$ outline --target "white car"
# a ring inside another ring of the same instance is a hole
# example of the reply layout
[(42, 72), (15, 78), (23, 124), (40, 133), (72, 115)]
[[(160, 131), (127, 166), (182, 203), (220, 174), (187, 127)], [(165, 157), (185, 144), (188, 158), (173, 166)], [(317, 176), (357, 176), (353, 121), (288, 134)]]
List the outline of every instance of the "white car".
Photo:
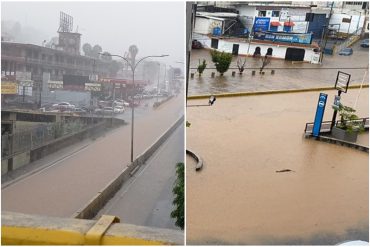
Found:
[(114, 113), (123, 113), (125, 110), (123, 106), (116, 106), (114, 109)]
[(67, 102), (61, 102), (57, 104), (53, 104), (52, 107), (55, 109), (62, 111), (74, 111), (75, 107), (75, 105), (73, 105)]
[(105, 114), (110, 114), (114, 113), (114, 109), (111, 107), (104, 107), (102, 111), (104, 115)]
[(118, 105), (129, 106), (129, 103), (123, 100), (117, 100), (114, 102)]

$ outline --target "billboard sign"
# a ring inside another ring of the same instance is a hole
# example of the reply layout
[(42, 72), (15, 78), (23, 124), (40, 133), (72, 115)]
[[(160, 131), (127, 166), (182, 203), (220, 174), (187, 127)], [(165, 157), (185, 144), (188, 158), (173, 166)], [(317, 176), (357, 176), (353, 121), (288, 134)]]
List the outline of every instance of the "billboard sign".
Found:
[(256, 17), (254, 23), (253, 27), (253, 31), (256, 32), (267, 31), (269, 29), (270, 23), (270, 18), (266, 17)]
[(17, 83), (13, 82), (2, 82), (1, 85), (1, 94), (14, 95), (18, 93), (18, 87)]
[(312, 132), (313, 136), (318, 137), (320, 134), (321, 126), (324, 114), (327, 98), (327, 94), (321, 93), (320, 94), (318, 102), (315, 117), (314, 124)]
[(63, 89), (68, 90), (78, 91), (82, 91), (85, 90), (85, 84), (89, 82), (89, 76), (70, 75), (63, 75)]

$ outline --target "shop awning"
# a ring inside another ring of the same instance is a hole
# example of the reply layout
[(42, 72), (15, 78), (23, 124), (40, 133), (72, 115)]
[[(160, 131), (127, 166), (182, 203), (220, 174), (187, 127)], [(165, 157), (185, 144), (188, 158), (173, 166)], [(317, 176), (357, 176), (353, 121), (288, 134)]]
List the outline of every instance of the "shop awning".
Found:
[(276, 26), (274, 27), (281, 26), (280, 22), (272, 22), (271, 21), (270, 26)]
[(294, 22), (284, 22), (284, 26), (290, 26), (290, 27), (295, 25)]

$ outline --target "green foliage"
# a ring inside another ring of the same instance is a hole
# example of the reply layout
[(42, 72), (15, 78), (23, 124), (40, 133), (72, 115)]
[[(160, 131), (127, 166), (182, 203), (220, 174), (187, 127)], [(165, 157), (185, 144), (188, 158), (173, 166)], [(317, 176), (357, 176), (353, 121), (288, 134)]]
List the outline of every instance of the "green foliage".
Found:
[(207, 66), (206, 61), (204, 58), (202, 63), (201, 64), (199, 59), (199, 64), (197, 70), (197, 71), (199, 74), (200, 75), (202, 74), (206, 67)]
[(175, 205), (175, 209), (171, 212), (171, 217), (175, 219), (177, 219), (176, 220), (175, 224), (182, 229), (184, 229), (184, 222), (185, 224), (184, 215), (184, 189), (185, 191), (184, 184), (184, 163), (178, 163), (176, 169), (177, 177), (174, 188), (173, 187), (173, 192), (175, 196), (175, 200), (174, 198), (173, 203)]
[(231, 63), (232, 58), (232, 54), (227, 53), (223, 52), (219, 52), (215, 50), (212, 50), (211, 53), (212, 60), (214, 63), (216, 67), (216, 69), (220, 74), (222, 76), (228, 70)]
[(352, 108), (339, 103), (339, 107), (335, 108), (337, 109), (340, 116), (340, 121), (336, 127), (343, 129), (350, 133), (354, 131), (358, 131), (360, 132), (364, 131), (363, 121), (354, 121), (359, 119), (359, 117), (355, 114), (356, 110)]
[(191, 123), (187, 121), (186, 122), (186, 127), (190, 127)]

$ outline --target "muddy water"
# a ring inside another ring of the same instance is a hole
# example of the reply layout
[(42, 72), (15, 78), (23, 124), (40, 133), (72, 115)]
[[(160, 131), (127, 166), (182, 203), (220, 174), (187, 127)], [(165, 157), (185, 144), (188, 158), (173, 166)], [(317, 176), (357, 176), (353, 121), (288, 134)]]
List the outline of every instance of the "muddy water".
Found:
[[(130, 142), (131, 126), (127, 125), (106, 134), (93, 142), (86, 148), (66, 158), (59, 161), (53, 166), (47, 168), (1, 190), (2, 210), (50, 216), (69, 217), (79, 210), (113, 179), (125, 169), (130, 160)], [(137, 118), (135, 122), (135, 128), (134, 157), (138, 156), (157, 140), (175, 121), (183, 115), (183, 97), (177, 96), (154, 110), (151, 106), (145, 111), (142, 116)], [(131, 121), (131, 108), (121, 116), (127, 121)]]
[[(191, 127), (187, 129), (187, 147), (201, 155), (204, 161), (203, 171), (196, 173), (192, 166), (187, 166), (186, 184), (187, 188), (187, 241), (191, 244), (333, 244), (350, 239), (368, 239), (369, 198), (368, 161), (368, 153), (330, 144), (302, 138), (305, 123), (313, 121), (319, 92), (311, 93), (287, 94), (218, 99), (214, 107), (187, 107), (187, 120), (191, 122)], [(368, 116), (368, 91), (361, 93), (358, 110), (358, 116)], [(343, 98), (343, 103), (353, 105), (357, 90), (350, 90)], [(330, 120), (332, 112), (329, 106), (323, 119)], [(333, 100), (334, 91), (329, 91), (329, 103)], [(276, 173), (276, 171), (289, 168), (291, 172)], [(197, 100), (187, 104), (199, 104), (204, 102)]]
[[(231, 69), (221, 77), (216, 73), (216, 78), (211, 78), (211, 72), (217, 72), (213, 69), (206, 69), (202, 76), (195, 75), (193, 79), (189, 78), (189, 95), (209, 94), (213, 93), (234, 92), (275, 90), (282, 89), (294, 89), (333, 86), (337, 75), (337, 69), (317, 70), (321, 68), (343, 68), (366, 67), (369, 62), (369, 49), (361, 48), (358, 44), (354, 46), (354, 54), (351, 56), (325, 56), (323, 65), (319, 65), (306, 63), (300, 64), (292, 64), (292, 62), (278, 59), (272, 59), (265, 69), (266, 75), (260, 75), (256, 69), (256, 75), (252, 77), (250, 68), (261, 68), (261, 60), (256, 58), (247, 58), (246, 69), (241, 77), (238, 73), (238, 69)], [(207, 68), (215, 68), (207, 49), (200, 50), (193, 50), (191, 56), (191, 68), (197, 68), (199, 60), (207, 59)], [(351, 74), (351, 84), (360, 83), (364, 75), (365, 70), (345, 69), (338, 69), (344, 72)], [(238, 57), (234, 57), (233, 61), (230, 68), (237, 68), (236, 62)], [(274, 75), (271, 74), (271, 68), (283, 68), (281, 69), (276, 69)], [(232, 78), (231, 71), (236, 71), (236, 76)], [(368, 73), (365, 80), (367, 84), (369, 80)], [(197, 69), (191, 69), (190, 72), (195, 73)]]

